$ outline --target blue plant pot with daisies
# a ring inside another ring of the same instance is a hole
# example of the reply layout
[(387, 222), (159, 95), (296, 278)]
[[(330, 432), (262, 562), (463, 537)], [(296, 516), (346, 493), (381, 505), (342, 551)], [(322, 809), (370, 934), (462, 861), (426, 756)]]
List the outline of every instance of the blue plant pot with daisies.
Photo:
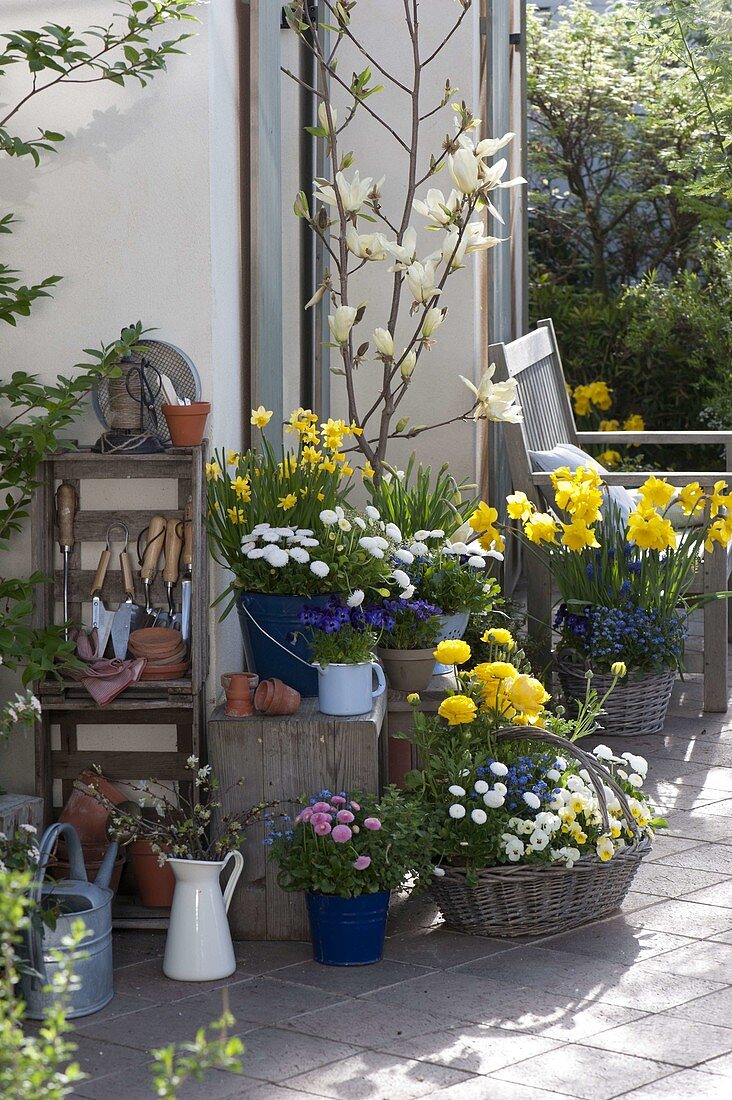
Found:
[(311, 931), (314, 961), (325, 965), (340, 966), (361, 966), (376, 963), (382, 959), (391, 891), (386, 890), (348, 898), (311, 892), (305, 894)]
[(297, 596), (244, 592), (237, 599), (237, 608), (248, 669), (257, 673), (261, 679), (278, 678), (297, 690), (304, 697), (318, 696), (318, 672), (311, 664), (313, 658), (308, 640), (303, 631), (300, 615), (305, 605), (326, 608), (334, 597), (329, 595)]

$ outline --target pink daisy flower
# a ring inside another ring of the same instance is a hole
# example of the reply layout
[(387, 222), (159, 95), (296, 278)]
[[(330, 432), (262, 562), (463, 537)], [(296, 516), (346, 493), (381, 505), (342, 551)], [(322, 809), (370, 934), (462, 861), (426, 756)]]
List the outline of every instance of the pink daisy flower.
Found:
[(365, 827), (371, 831), (376, 831), (380, 830), (382, 826), (381, 822), (378, 818), (370, 817), (365, 819), (363, 823)]
[(345, 824), (337, 824), (332, 831), (332, 839), (337, 843), (346, 843), (352, 838), (352, 830)]
[(360, 811), (361, 807), (358, 803), (352, 800), (350, 803), (350, 806), (353, 811), (356, 812)]
[(341, 806), (345, 805), (347, 800), (342, 796), (336, 795), (331, 797), (331, 803), (336, 806)]
[(372, 862), (370, 857), (366, 855), (360, 855), (353, 863), (353, 867), (357, 870), (364, 870), (368, 868)]
[(338, 811), (336, 816), (339, 823), (349, 824), (354, 821), (354, 814), (347, 810), (342, 809)]
[(331, 833), (331, 826), (328, 821), (324, 821), (314, 825), (314, 830), (318, 836), (325, 836)]

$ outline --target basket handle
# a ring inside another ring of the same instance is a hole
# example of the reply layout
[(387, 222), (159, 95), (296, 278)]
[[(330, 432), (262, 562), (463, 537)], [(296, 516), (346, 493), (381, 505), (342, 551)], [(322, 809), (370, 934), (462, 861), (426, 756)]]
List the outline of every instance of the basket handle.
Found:
[(533, 740), (561, 748), (566, 754), (571, 756), (587, 770), (597, 796), (605, 830), (608, 830), (610, 825), (604, 786), (608, 786), (616, 796), (621, 807), (626, 822), (635, 838), (640, 838), (641, 832), (634, 818), (626, 795), (607, 768), (600, 764), (593, 755), (580, 748), (576, 744), (561, 736), (547, 731), (533, 731), (529, 737), (524, 734), (518, 733), (516, 727), (504, 727), (492, 735), (496, 741), (510, 741)]

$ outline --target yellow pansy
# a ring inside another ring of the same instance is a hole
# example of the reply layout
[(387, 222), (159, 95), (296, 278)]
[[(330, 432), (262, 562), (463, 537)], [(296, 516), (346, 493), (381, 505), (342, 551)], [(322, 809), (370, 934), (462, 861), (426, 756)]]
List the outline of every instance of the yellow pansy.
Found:
[(240, 497), (245, 504), (251, 500), (251, 487), (249, 479), (239, 476), (231, 482), (231, 486), (236, 495)]
[(438, 709), (438, 714), (447, 720), (449, 725), (467, 724), (474, 720), (477, 710), (475, 702), (466, 695), (457, 694), (446, 698), (442, 701)]
[(599, 430), (602, 432), (617, 432), (620, 428), (619, 420), (615, 419), (602, 419), (599, 424)]
[(260, 405), (255, 409), (251, 409), (251, 414), (250, 423), (255, 426), (261, 429), (265, 427), (269, 422), (273, 414), (272, 410), (266, 410), (264, 406)]
[(689, 516), (695, 511), (704, 498), (704, 492), (698, 481), (694, 481), (689, 483), (681, 488), (678, 494), (676, 501), (682, 509), (685, 515)]
[(236, 466), (241, 458), (240, 454), (232, 449), (229, 449), (227, 457), (227, 464), (232, 466)]
[(595, 531), (580, 520), (574, 520), (569, 524), (561, 524), (563, 529), (562, 544), (572, 551), (578, 552), (588, 547), (596, 548), (600, 545), (596, 538)]
[(528, 715), (538, 715), (547, 701), (551, 698), (540, 681), (526, 674), (520, 674), (506, 685), (506, 693), (509, 700), (517, 710)]
[(322, 452), (312, 445), (307, 445), (302, 449), (301, 459), (303, 463), (314, 465), (318, 464), (321, 460), (323, 456)]
[(278, 506), (284, 511), (291, 510), (296, 504), (298, 499), (296, 493), (290, 493), (278, 499)]
[(370, 462), (367, 460), (364, 465), (361, 472), (363, 479), (373, 479), (375, 475), (375, 472)]
[(523, 492), (517, 492), (506, 497), (508, 514), (511, 519), (523, 521), (529, 517), (534, 509), (534, 505)]
[(434, 651), (433, 655), (436, 661), (442, 664), (449, 665), (456, 665), (463, 664), (469, 660), (471, 656), (471, 648), (467, 643), (459, 639), (448, 639), (440, 642)]
[(646, 505), (656, 508), (663, 509), (668, 505), (674, 495), (675, 489), (664, 479), (657, 478), (652, 474), (640, 487), (638, 491), (641, 498)]
[(535, 513), (531, 518), (524, 526), (524, 534), (530, 542), (537, 544), (544, 542), (549, 543), (555, 543), (559, 529), (556, 521), (549, 513)]
[(644, 514), (637, 510), (629, 514), (628, 523), (627, 540), (642, 549), (650, 549), (660, 551), (676, 547), (676, 534), (669, 520), (664, 519), (657, 513)]
[(222, 477), (222, 470), (218, 462), (213, 461), (206, 464), (205, 471), (207, 482), (218, 480)]
[(569, 826), (569, 832), (576, 844), (581, 845), (587, 842), (587, 835), (576, 821)]
[(609, 449), (604, 451), (598, 456), (598, 460), (605, 466), (611, 468), (618, 466), (622, 460), (622, 455), (617, 450)]
[(487, 682), (495, 680), (514, 678), (518, 676), (518, 671), (513, 664), (507, 662), (495, 661), (481, 663), (472, 669), (470, 675), (483, 682)]
[(645, 422), (643, 418), (640, 414), (633, 414), (628, 416), (623, 423), (623, 431), (633, 431), (637, 432), (645, 430)]
[(488, 644), (494, 644), (504, 646), (510, 650), (514, 648), (516, 643), (510, 631), (504, 628), (489, 628), (481, 637), (481, 641)]
[(610, 837), (608, 836), (603, 836), (598, 839), (596, 846), (596, 851), (601, 861), (609, 861), (612, 857), (614, 853), (614, 846)]
[(230, 521), (235, 524), (240, 525), (245, 522), (245, 513), (243, 508), (236, 507), (227, 509), (227, 514)]

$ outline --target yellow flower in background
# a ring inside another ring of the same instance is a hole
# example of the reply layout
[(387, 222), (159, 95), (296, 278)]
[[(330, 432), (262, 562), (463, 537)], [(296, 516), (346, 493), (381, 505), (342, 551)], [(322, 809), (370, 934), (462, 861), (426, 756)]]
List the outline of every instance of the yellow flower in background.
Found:
[(317, 465), (321, 460), (323, 456), (322, 452), (312, 445), (303, 446), (301, 457), (302, 462), (305, 464)]
[(232, 449), (229, 449), (227, 457), (227, 464), (231, 466), (236, 466), (241, 458), (240, 454)]
[(651, 549), (659, 551), (675, 548), (677, 543), (676, 534), (669, 520), (663, 518), (656, 511), (646, 515), (637, 510), (630, 514), (628, 521), (627, 541), (643, 549)]
[(623, 423), (623, 431), (633, 431), (637, 432), (645, 430), (645, 422), (643, 418), (640, 414), (633, 414), (628, 416)]
[(595, 548), (601, 545), (597, 542), (595, 531), (580, 520), (574, 520), (569, 524), (561, 524), (563, 529), (562, 544), (572, 551), (577, 552), (589, 547)]
[(600, 420), (599, 429), (602, 432), (616, 432), (620, 430), (620, 424), (618, 419), (612, 419), (604, 420)]
[(205, 471), (207, 482), (218, 480), (222, 477), (222, 470), (218, 462), (213, 461), (206, 464)]
[(708, 496), (710, 517), (714, 519), (721, 508), (729, 508), (732, 504), (732, 502), (729, 497), (725, 495), (728, 489), (727, 483), (721, 479), (715, 482), (713, 490)]
[(505, 685), (507, 697), (515, 708), (524, 714), (531, 716), (538, 716), (544, 705), (551, 697), (539, 680), (526, 674), (520, 674)]
[(296, 504), (298, 499), (296, 493), (290, 493), (278, 499), (278, 506), (284, 511), (291, 510)]
[(681, 488), (675, 502), (679, 504), (685, 515), (689, 516), (694, 513), (699, 505), (704, 499), (704, 492), (699, 482), (695, 481), (689, 483)]
[(411, 692), (406, 696), (406, 700), (409, 704), (414, 706), (419, 704), (421, 700), (419, 694), (415, 692)]
[(345, 460), (340, 470), (340, 475), (341, 479), (349, 477), (354, 474), (354, 470)]
[(436, 661), (442, 664), (449, 665), (456, 665), (463, 664), (469, 660), (471, 655), (471, 648), (467, 643), (459, 639), (448, 639), (440, 642), (434, 651), (433, 655)]
[(606, 412), (612, 406), (612, 390), (605, 381), (598, 380), (590, 384), (587, 388), (590, 401), (599, 409)]
[(477, 711), (477, 707), (474, 701), (465, 695), (459, 694), (445, 698), (438, 707), (438, 714), (447, 720), (449, 725), (467, 724), (473, 721)]
[(231, 486), (236, 495), (240, 497), (245, 504), (251, 500), (251, 487), (249, 479), (239, 476), (232, 481)]
[(488, 550), (493, 547), (499, 552), (503, 552), (504, 544), (503, 537), (495, 526), (498, 518), (498, 513), (496, 509), (481, 501), (476, 509), (469, 518), (468, 522), (473, 531), (480, 536), (479, 541), (482, 548)]
[(708, 552), (712, 551), (715, 543), (724, 546), (732, 539), (732, 516), (728, 515), (713, 522), (708, 529), (705, 541), (705, 548)]
[(260, 405), (255, 409), (251, 409), (251, 414), (250, 423), (255, 426), (261, 429), (267, 426), (273, 414), (272, 410), (266, 410), (264, 406)]
[(489, 628), (481, 637), (481, 641), (489, 644), (493, 644), (505, 646), (510, 650), (514, 648), (516, 643), (510, 631), (504, 628)]
[(524, 520), (528, 518), (534, 509), (534, 505), (523, 492), (517, 492), (507, 496), (507, 511), (510, 518), (516, 520)]
[(598, 839), (596, 846), (596, 851), (601, 861), (609, 861), (612, 857), (614, 853), (614, 847), (611, 838), (608, 836), (603, 836)]
[(640, 496), (645, 505), (656, 508), (663, 509), (668, 505), (674, 495), (675, 491), (674, 487), (665, 480), (657, 478), (652, 474), (638, 490)]
[(539, 544), (543, 542), (552, 544), (556, 542), (556, 537), (559, 531), (557, 523), (553, 517), (547, 513), (535, 513), (531, 518), (524, 526), (524, 533), (528, 540), (535, 544)]
[(501, 554), (505, 547), (504, 538), (494, 529), (490, 532), (485, 532), (479, 537), (478, 542), (485, 551), (494, 550)]
[(296, 470), (298, 465), (296, 456), (292, 454), (288, 454), (284, 456), (283, 461), (278, 464), (278, 471), (281, 478), (289, 479)]
[(355, 436), (359, 436), (363, 435), (363, 429), (357, 425), (355, 421), (351, 421), (351, 423), (348, 430), (350, 434)]
[(331, 473), (335, 472), (337, 468), (337, 464), (331, 457), (322, 461), (321, 468), (327, 472)]
[(611, 468), (618, 466), (622, 460), (622, 455), (617, 450), (609, 449), (600, 454), (598, 457), (598, 461), (605, 466)]
[(484, 662), (476, 666), (471, 670), (470, 675), (475, 678), (484, 683), (504, 679), (511, 679), (519, 676), (518, 671), (513, 664), (507, 662), (495, 661), (493, 662)]
[(244, 509), (235, 507), (227, 509), (227, 514), (230, 521), (234, 524), (240, 525), (245, 523), (245, 516)]
[(312, 425), (317, 423), (318, 416), (309, 409), (299, 407), (292, 411), (285, 427), (287, 432), (297, 432), (300, 434), (312, 432)]
[(325, 446), (332, 451), (338, 451), (342, 444), (344, 436), (350, 433), (350, 430), (343, 419), (336, 420), (329, 418), (327, 422), (321, 423), (321, 433)]
[(574, 411), (579, 416), (584, 416), (589, 414), (591, 407), (591, 401), (589, 387), (584, 385), (579, 385), (574, 390), (572, 394), (574, 405)]
[(367, 460), (364, 465), (361, 472), (362, 474), (362, 479), (373, 479), (375, 475), (375, 472), (370, 462)]

